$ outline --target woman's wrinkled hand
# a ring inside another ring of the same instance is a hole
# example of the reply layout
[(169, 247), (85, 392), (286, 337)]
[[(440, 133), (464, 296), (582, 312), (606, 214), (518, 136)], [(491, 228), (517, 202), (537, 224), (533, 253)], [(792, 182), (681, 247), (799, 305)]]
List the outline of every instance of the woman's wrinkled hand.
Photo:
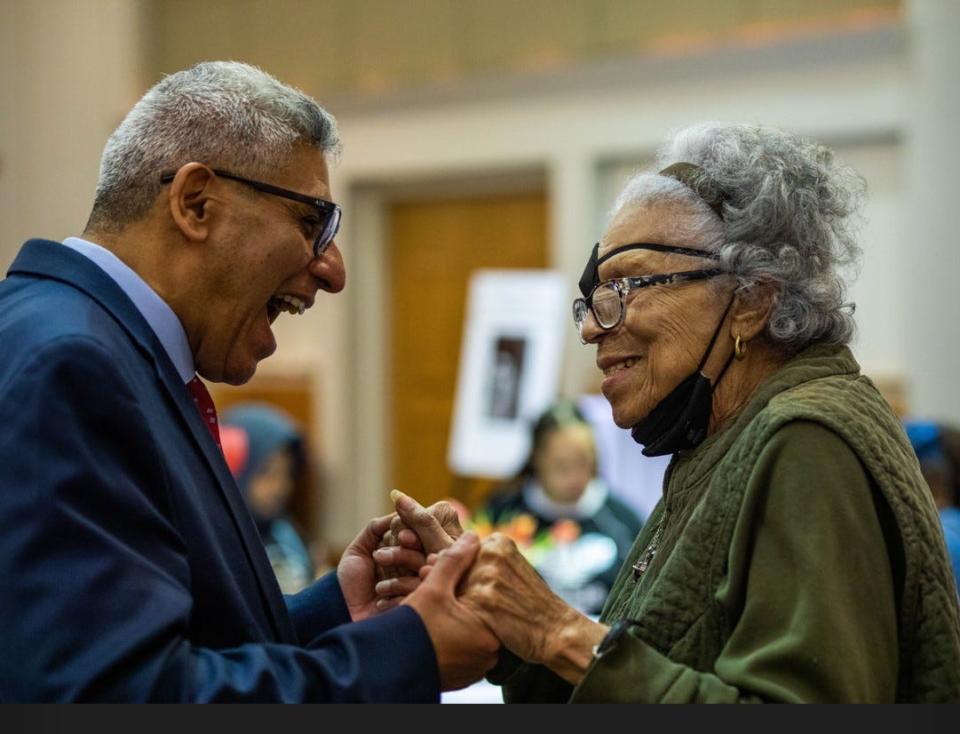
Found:
[(413, 498), (395, 489), (391, 491), (390, 496), (395, 505), (396, 514), (385, 537), (385, 545), (401, 545), (405, 547), (423, 550), (428, 554), (437, 553), (449, 546), (464, 533), (456, 510), (451, 503), (444, 501), (437, 502), (425, 508)]
[(419, 586), (421, 579), (416, 572), (424, 565), (426, 553), (437, 553), (452, 545), (463, 533), (456, 510), (449, 502), (440, 501), (426, 508), (412, 498), (397, 490), (392, 490), (391, 497), (398, 509), (372, 558), (378, 564), (378, 582), (376, 586), (376, 608), (382, 611), (398, 605)]
[[(545, 663), (550, 653), (549, 644), (550, 638), (574, 610), (552, 592), (537, 572), (524, 557), (512, 540), (501, 534), (496, 533), (483, 540), (477, 560), (458, 590), (462, 600), (484, 620), (507, 648), (528, 662)], [(427, 577), (434, 557), (429, 556), (427, 565), (421, 571), (421, 576)]]
[[(553, 593), (510, 538), (496, 532), (483, 541), (476, 562), (457, 588), (458, 598), (481, 618), (507, 649), (528, 662), (544, 665), (575, 686), (580, 682), (593, 657), (593, 647), (601, 641), (608, 628), (589, 619)], [(420, 571), (421, 578), (428, 578), (437, 556), (431, 553)]]

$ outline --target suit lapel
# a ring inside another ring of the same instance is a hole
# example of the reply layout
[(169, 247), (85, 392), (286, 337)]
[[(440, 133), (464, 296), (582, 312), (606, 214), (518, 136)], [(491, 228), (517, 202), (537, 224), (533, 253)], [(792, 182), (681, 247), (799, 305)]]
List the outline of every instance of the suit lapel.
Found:
[(295, 636), (283, 598), (258, 533), (233, 477), (220, 450), (203, 421), (187, 390), (172, 365), (167, 359), (167, 365), (156, 364), (158, 377), (177, 408), (195, 443), (200, 449), (213, 475), (230, 512), (237, 531), (243, 542), (248, 559), (256, 574), (264, 603), (269, 610), (274, 631), (280, 640), (295, 640)]
[(258, 581), (260, 593), (277, 640), (293, 642), (296, 637), (275, 577), (252, 519), (220, 450), (217, 446), (161, 343), (133, 303), (113, 280), (100, 268), (82, 255), (58, 243), (41, 240), (30, 240), (23, 247), (11, 267), (8, 274), (23, 274), (58, 280), (82, 291), (102, 306), (127, 333), (147, 359), (153, 363), (159, 381), (176, 407), (193, 441), (204, 457), (226, 504), (237, 532), (243, 543), (246, 555)]

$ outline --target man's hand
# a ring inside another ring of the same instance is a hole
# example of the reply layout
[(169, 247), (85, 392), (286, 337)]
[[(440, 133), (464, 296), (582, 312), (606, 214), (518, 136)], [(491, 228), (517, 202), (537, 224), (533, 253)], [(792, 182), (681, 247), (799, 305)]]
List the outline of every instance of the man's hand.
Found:
[[(371, 520), (344, 552), (337, 568), (337, 577), (352, 620), (356, 622), (375, 615), (393, 605), (377, 605), (376, 582), (382, 578), (373, 556), (390, 526), (394, 514)], [(423, 554), (413, 549), (392, 549), (400, 552), (395, 559), (396, 567), (414, 575), (425, 561)], [(398, 588), (398, 592), (408, 593), (419, 585), (419, 580), (415, 575), (406, 577), (406, 586)]]
[[(605, 635), (608, 627), (593, 622), (573, 608), (551, 591), (536, 571), (523, 556), (513, 541), (497, 532), (484, 540), (475, 563), (460, 585), (460, 601), (476, 613), (507, 648), (526, 661), (544, 665), (575, 685), (580, 681), (592, 658), (592, 649)], [(421, 568), (420, 575), (428, 584), (436, 569), (434, 556), (430, 556), (426, 565)]]
[(428, 579), (402, 602), (418, 612), (426, 627), (435, 650), (443, 690), (456, 690), (479, 680), (496, 662), (500, 643), (478, 615), (456, 598), (456, 587), (475, 559), (480, 545), (476, 535), (467, 533), (439, 554), (435, 559)]

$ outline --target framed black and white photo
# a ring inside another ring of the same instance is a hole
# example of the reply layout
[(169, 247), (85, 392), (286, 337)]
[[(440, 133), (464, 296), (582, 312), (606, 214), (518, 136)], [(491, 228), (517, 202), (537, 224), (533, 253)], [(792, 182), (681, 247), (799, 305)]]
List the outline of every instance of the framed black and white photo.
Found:
[(462, 476), (506, 477), (515, 472), (528, 450), (530, 424), (556, 396), (565, 328), (572, 329), (566, 279), (558, 272), (541, 270), (480, 270), (471, 278), (460, 357), (448, 462), (451, 471)]

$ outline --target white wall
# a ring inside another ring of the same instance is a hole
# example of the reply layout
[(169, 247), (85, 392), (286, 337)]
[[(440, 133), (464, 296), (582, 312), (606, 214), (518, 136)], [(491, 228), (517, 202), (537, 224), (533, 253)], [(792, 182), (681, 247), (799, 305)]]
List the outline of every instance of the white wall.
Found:
[(960, 113), (960, 3), (955, 0), (913, 0), (909, 3), (908, 24), (911, 51), (908, 56), (909, 84), (904, 102), (910, 113), (905, 122), (906, 158), (904, 206), (910, 217), (905, 221), (898, 263), (909, 329), (901, 348), (910, 361), (911, 395), (921, 413), (960, 423), (960, 388), (956, 382), (960, 373), (960, 330), (956, 325), (960, 312), (960, 225), (958, 221), (957, 174), (960, 169), (960, 147), (956, 138)]
[(141, 94), (140, 0), (97, 0), (91, 3), (74, 0), (0, 0), (0, 272), (4, 273), (24, 240), (31, 237), (61, 238), (81, 232), (91, 208), (102, 149), (110, 133)]
[(909, 303), (913, 289), (903, 278), (903, 247), (907, 213), (904, 151), (902, 143), (892, 142), (858, 146), (838, 147), (838, 155), (860, 172), (868, 181), (868, 195), (861, 241), (863, 249), (862, 267), (849, 292), (849, 297), (856, 305), (857, 333), (852, 345), (864, 371), (875, 377), (905, 381), (908, 394), (912, 376), (917, 368), (908, 344), (910, 330)]

